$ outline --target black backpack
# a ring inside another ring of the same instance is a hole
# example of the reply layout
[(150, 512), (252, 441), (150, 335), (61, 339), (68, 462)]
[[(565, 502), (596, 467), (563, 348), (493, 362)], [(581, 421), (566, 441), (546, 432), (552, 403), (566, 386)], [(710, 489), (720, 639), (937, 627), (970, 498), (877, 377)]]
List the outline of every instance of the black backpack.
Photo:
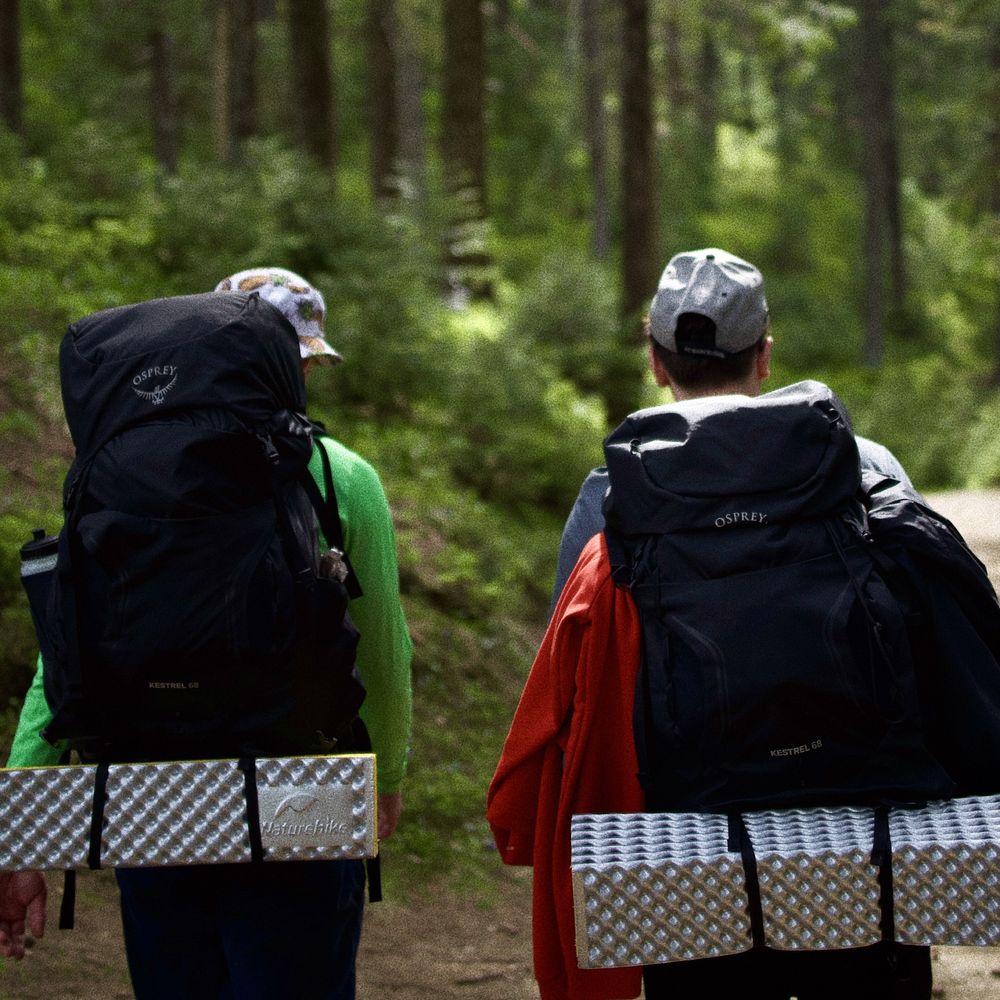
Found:
[(45, 737), (70, 740), (85, 758), (146, 760), (320, 752), (348, 748), (364, 690), (354, 664), (358, 635), (347, 614), (348, 588), (360, 593), (353, 578), (321, 571), (314, 507), (332, 545), (341, 538), (332, 477), (325, 465), (331, 507), (324, 505), (307, 468), (313, 446), (313, 427), (305, 417), (305, 397), (296, 332), (278, 311), (255, 295), (206, 294), (156, 300), (100, 312), (71, 325), (61, 345), (60, 366), (64, 408), (77, 453), (64, 487), (64, 516), (54, 577), (39, 629), (46, 697), (53, 715)]
[(606, 534), (615, 582), (630, 589), (640, 616), (643, 643), (633, 721), (642, 782), (651, 810), (721, 811), (788, 806), (903, 803), (950, 796), (957, 785), (932, 750), (910, 637), (919, 614), (913, 589), (904, 590), (893, 576), (892, 553), (872, 534), (867, 495), (861, 489), (858, 451), (843, 405), (821, 383), (805, 382), (758, 397), (715, 397), (641, 411), (626, 419), (604, 443), (611, 487), (605, 502)]

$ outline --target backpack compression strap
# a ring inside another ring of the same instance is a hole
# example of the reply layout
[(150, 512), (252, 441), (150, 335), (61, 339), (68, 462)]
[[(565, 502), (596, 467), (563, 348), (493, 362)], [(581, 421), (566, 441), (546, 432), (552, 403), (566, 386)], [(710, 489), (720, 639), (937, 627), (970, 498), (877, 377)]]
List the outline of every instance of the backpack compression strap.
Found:
[(326, 448), (321, 443), (316, 444), (322, 460), (326, 497), (325, 502), (318, 487), (307, 469), (303, 474), (300, 481), (309, 498), (328, 544), (340, 551), (348, 571), (345, 586), (351, 600), (362, 596), (363, 592), (346, 552), (331, 464)]
[(748, 915), (751, 927), (752, 944), (755, 949), (765, 948), (766, 942), (761, 892), (757, 861), (747, 827), (741, 814), (737, 812), (728, 814), (728, 851), (740, 853), (743, 867), (748, 904)]

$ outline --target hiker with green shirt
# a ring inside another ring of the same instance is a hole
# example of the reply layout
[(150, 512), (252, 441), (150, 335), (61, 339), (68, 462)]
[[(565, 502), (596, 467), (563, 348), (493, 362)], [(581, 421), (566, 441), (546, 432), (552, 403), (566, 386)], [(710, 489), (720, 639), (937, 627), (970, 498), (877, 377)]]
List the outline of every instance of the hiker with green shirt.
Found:
[[(361, 929), (365, 878), (363, 861), (347, 860), (266, 865), (198, 866), (187, 868), (118, 869), (125, 945), (137, 998), (218, 997), (267, 1000), (287, 996), (291, 981), (307, 986), (310, 996), (347, 1000), (355, 996), (355, 961)], [(325, 433), (315, 435), (309, 471), (326, 501), (327, 488), (322, 449), (329, 460), (347, 559), (363, 593), (349, 602), (350, 615), (360, 634), (356, 663), (367, 693), (360, 712), (377, 758), (378, 837), (390, 838), (400, 818), (411, 722), (411, 642), (401, 605), (393, 523), (380, 479), (371, 464)], [(324, 336), (325, 303), (321, 293), (298, 275), (279, 268), (253, 268), (222, 280), (215, 292), (257, 294), (280, 311), (297, 332), (303, 370), (343, 360)], [(17, 959), (24, 955), (25, 919), (35, 937), (44, 933), (45, 880), (39, 872), (0, 873), (0, 955)], [(7, 767), (53, 766), (65, 758), (68, 746), (51, 744), (41, 735), (53, 717), (44, 693), (42, 656), (33, 683), (26, 696)], [(297, 980), (273, 956), (294, 956)]]

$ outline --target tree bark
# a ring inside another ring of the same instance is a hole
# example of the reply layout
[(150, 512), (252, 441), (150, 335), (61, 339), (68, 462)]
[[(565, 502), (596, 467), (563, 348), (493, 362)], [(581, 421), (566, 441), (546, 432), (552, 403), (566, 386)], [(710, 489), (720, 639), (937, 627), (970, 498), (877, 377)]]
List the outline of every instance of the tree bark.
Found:
[(231, 43), (230, 123), (233, 146), (238, 148), (244, 141), (256, 135), (258, 130), (257, 97), (257, 27), (258, 15), (257, 0), (233, 0)]
[[(993, 166), (989, 193), (990, 207), (993, 215), (994, 235), (994, 253), (1000, 254), (1000, 171), (996, 166), (1000, 161), (1000, 23), (992, 23), (989, 47), (989, 57), (992, 74), (992, 85), (988, 91), (990, 96), (991, 119), (989, 123), (989, 161)], [(998, 287), (994, 319), (994, 335), (995, 357), (992, 379), (993, 386), (1000, 386), (1000, 287)]]
[(593, 217), (591, 243), (592, 253), (597, 260), (605, 260), (610, 250), (611, 226), (610, 198), (607, 171), (607, 117), (604, 104), (604, 77), (600, 37), (600, 6), (598, 0), (581, 0), (580, 12), (584, 86), (584, 100), (593, 205), (592, 211)]
[(666, 92), (669, 110), (672, 117), (676, 119), (684, 115), (688, 109), (690, 98), (684, 68), (684, 62), (681, 44), (681, 31), (676, 2), (670, 2), (663, 28), (664, 56), (664, 65), (666, 81)]
[(647, 0), (624, 0), (622, 107), (622, 127), (625, 144), (623, 159), (623, 308), (626, 316), (633, 316), (654, 293), (661, 263), (658, 258), (656, 175), (649, 54), (649, 17)]
[(177, 173), (179, 154), (178, 107), (172, 37), (159, 25), (152, 29), (150, 37), (151, 85), (150, 98), (154, 157), (167, 174), (173, 175)]
[(288, 0), (287, 19), (289, 34), (289, 60), (291, 84), (290, 105), (298, 109), (296, 124), (298, 141), (320, 164), (332, 170), (336, 167), (337, 152), (335, 96), (333, 78), (330, 18), (326, 0)]
[(23, 136), (23, 92), (21, 58), (21, 40), (19, 0), (0, 0), (0, 121), (13, 132)]
[(400, 150), (399, 126), (396, 99), (396, 49), (397, 27), (393, 0), (369, 0), (366, 22), (368, 57), (370, 164), (370, 180), (373, 196), (378, 200), (384, 200), (398, 193), (396, 174)]
[(485, 215), (486, 197), (485, 100), (485, 74), (486, 70), (484, 24), (479, 0), (443, 0), (444, 28), (444, 55), (443, 106), (444, 130), (443, 140), (448, 183), (453, 192), (472, 187)]
[(717, 155), (717, 137), (719, 121), (719, 83), (721, 68), (721, 61), (718, 48), (710, 27), (706, 28), (699, 57), (697, 98), (696, 100), (699, 126), (702, 142), (702, 154), (709, 178), (714, 172), (714, 166)]
[(456, 296), (461, 297), (463, 289), (475, 298), (492, 297), (492, 283), (487, 275), (490, 261), (485, 244), (484, 224), (488, 213), (486, 178), (485, 87), (486, 63), (484, 20), (480, 0), (443, 0), (444, 38), (443, 93), (443, 144), (446, 186), (454, 207), (452, 228), (447, 237), (450, 284)]
[(406, 20), (401, 18), (397, 24), (397, 65), (399, 85), (396, 89), (396, 109), (399, 126), (399, 154), (409, 194), (421, 203), (425, 201), (427, 188), (426, 175), (427, 143), (425, 118), (422, 99), (425, 85), (425, 75), (422, 58)]
[(231, 0), (213, 0), (213, 131), (215, 155), (218, 160), (228, 162), (231, 156), (231, 129), (230, 125), (231, 47), (232, 15)]
[(887, 145), (880, 95), (881, 54), (880, 7), (881, 0), (861, 0), (860, 37), (860, 92), (863, 96), (862, 115), (862, 165), (865, 200), (863, 254), (864, 278), (864, 333), (863, 362), (870, 367), (877, 367), (882, 363), (884, 352), (884, 265), (888, 191), (886, 182), (885, 153)]
[[(892, 20), (892, 2), (884, 0), (878, 11), (881, 57), (878, 61), (878, 98), (884, 133), (882, 159), (885, 176), (886, 217), (889, 242), (888, 252), (892, 311), (899, 320), (903, 317), (906, 290), (906, 276), (901, 189), (901, 174), (898, 135), (898, 121), (895, 78), (895, 44)], [(906, 325), (897, 324), (901, 333), (907, 333)]]
[(640, 405), (646, 356), (641, 346), (639, 318), (655, 291), (661, 265), (658, 235), (658, 207), (649, 50), (649, 10), (647, 0), (624, 0), (622, 42), (622, 198), (623, 210), (622, 259), (622, 322), (616, 350), (608, 368), (604, 392), (605, 405), (610, 422), (614, 425)]

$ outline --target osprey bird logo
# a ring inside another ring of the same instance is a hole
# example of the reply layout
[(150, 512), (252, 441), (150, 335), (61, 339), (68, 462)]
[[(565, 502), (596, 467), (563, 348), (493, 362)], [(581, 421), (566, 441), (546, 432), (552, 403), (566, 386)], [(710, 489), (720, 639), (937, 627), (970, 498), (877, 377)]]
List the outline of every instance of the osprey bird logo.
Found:
[[(158, 405), (162, 404), (166, 395), (176, 384), (178, 377), (177, 367), (172, 365), (155, 365), (140, 372), (132, 379), (132, 388), (139, 397)], [(151, 384), (151, 388), (144, 387)]]

